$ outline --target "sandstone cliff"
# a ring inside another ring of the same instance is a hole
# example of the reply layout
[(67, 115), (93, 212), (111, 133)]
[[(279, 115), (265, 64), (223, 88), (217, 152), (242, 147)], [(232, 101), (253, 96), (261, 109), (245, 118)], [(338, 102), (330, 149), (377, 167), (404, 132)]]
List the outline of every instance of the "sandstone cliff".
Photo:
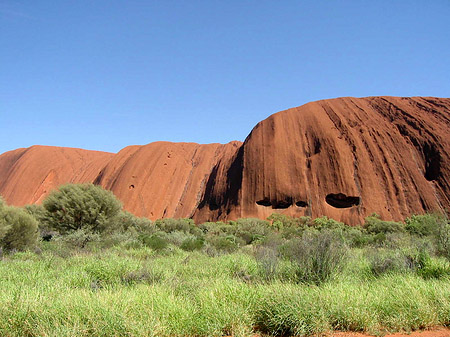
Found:
[(400, 220), (412, 213), (450, 210), (450, 99), (422, 97), (408, 98), (386, 97), (342, 98), (319, 101), (277, 113), (258, 124), (243, 143), (207, 144), (157, 142), (142, 146), (129, 146), (115, 154), (75, 149), (37, 146), (8, 152), (0, 155), (0, 192), (10, 204), (19, 205), (41, 202), (50, 190), (65, 182), (93, 182), (113, 191), (122, 201), (126, 209), (137, 215), (154, 219), (164, 217), (193, 217), (197, 222), (242, 217), (266, 217), (275, 211), (295, 216), (310, 215), (314, 217), (324, 215), (352, 224), (360, 223), (365, 216), (374, 212), (386, 219)]

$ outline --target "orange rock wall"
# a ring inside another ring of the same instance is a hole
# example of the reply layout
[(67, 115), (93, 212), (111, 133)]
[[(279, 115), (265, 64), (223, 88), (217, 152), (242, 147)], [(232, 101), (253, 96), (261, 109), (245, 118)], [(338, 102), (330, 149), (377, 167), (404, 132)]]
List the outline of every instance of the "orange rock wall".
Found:
[(164, 217), (191, 217), (198, 221), (234, 219), (240, 217), (254, 217), (265, 218), (274, 212), (296, 216), (309, 215), (314, 217), (324, 215), (352, 224), (361, 223), (364, 217), (374, 212), (386, 219), (401, 220), (412, 213), (450, 210), (450, 98), (424, 98), (369, 97), (365, 98), (341, 98), (314, 102), (274, 114), (257, 125), (243, 143), (208, 144), (157, 142), (142, 146), (128, 146), (116, 154), (76, 149), (38, 146), (8, 152), (0, 155), (0, 192), (9, 204), (20, 205), (41, 202), (48, 192), (63, 183), (93, 182), (113, 191), (124, 204), (125, 209), (137, 215), (154, 219)]

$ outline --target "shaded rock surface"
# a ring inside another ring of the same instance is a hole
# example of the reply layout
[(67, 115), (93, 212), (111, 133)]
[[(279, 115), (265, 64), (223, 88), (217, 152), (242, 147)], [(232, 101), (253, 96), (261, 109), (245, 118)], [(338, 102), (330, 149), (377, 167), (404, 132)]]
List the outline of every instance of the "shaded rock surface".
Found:
[(369, 97), (365, 98), (341, 98), (318, 101), (277, 113), (256, 125), (243, 144), (237, 141), (226, 144), (208, 144), (157, 142), (142, 146), (128, 146), (116, 154), (76, 149), (36, 146), (0, 154), (0, 192), (10, 204), (19, 205), (41, 202), (51, 189), (68, 182), (93, 182), (113, 191), (122, 201), (127, 211), (154, 219), (164, 217), (193, 217), (196, 221), (221, 220), (249, 217), (265, 218), (274, 212), (296, 216), (309, 215), (314, 217), (325, 215), (350, 224), (360, 223), (364, 217), (374, 212), (386, 219), (400, 220), (412, 213), (450, 210), (450, 99), (425, 97), (404, 98), (394, 97)]

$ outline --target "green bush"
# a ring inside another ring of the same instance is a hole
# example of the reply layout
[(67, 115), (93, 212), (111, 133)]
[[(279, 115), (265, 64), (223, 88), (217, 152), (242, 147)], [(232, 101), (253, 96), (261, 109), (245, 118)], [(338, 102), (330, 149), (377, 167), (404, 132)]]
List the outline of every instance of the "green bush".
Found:
[(10, 227), (10, 224), (5, 221), (2, 221), (3, 216), (6, 206), (6, 204), (1, 196), (0, 197), (0, 240), (5, 236), (8, 231)]
[(217, 221), (219, 222), (207, 222), (199, 225), (198, 227), (204, 234), (211, 235), (229, 234), (233, 234), (235, 231), (235, 227), (229, 223), (225, 223), (221, 221)]
[(450, 220), (447, 218), (443, 218), (439, 221), (438, 222), (437, 227), (435, 231), (435, 238), (437, 249), (438, 254), (445, 257), (449, 260), (450, 260)]
[(217, 250), (220, 251), (228, 252), (229, 253), (234, 251), (238, 249), (239, 247), (244, 245), (246, 243), (242, 239), (237, 237), (233, 235), (226, 235), (222, 234), (220, 235), (207, 237), (207, 242)]
[(313, 220), (313, 226), (318, 229), (342, 229), (345, 227), (345, 223), (339, 222), (326, 216), (322, 216), (317, 218)]
[(305, 227), (311, 224), (311, 217), (305, 216), (303, 216), (296, 218), (284, 214), (278, 213), (273, 213), (266, 219), (271, 222), (273, 227), (279, 229), (289, 227)]
[(4, 250), (23, 250), (29, 248), (34, 247), (37, 241), (38, 233), (38, 222), (29, 214), (22, 209), (10, 206), (6, 206), (2, 205), (0, 212), (0, 227), (1, 245)]
[(365, 218), (365, 224), (364, 226), (368, 233), (376, 235), (379, 234), (384, 234), (398, 232), (403, 232), (405, 229), (403, 224), (397, 222), (391, 221), (387, 221), (381, 220), (379, 215), (373, 214)]
[(353, 227), (347, 226), (343, 232), (343, 236), (345, 241), (348, 246), (353, 247), (358, 247), (360, 248), (366, 246), (370, 243), (372, 242), (372, 236), (367, 234), (366, 230), (362, 227), (358, 226)]
[(187, 238), (181, 243), (180, 248), (186, 251), (189, 251), (200, 250), (203, 248), (205, 240), (202, 238)]
[(234, 235), (242, 239), (246, 244), (250, 244), (256, 241), (261, 240), (271, 232), (268, 221), (254, 218), (247, 218), (243, 219), (239, 219), (231, 223), (235, 225), (235, 231)]
[(342, 239), (332, 231), (328, 230), (324, 230), (320, 232), (316, 230), (306, 230), (301, 239), (294, 239), (282, 247), (282, 251), (283, 255), (293, 261), (297, 266), (296, 273), (299, 282), (319, 284), (327, 281), (341, 269), (347, 258), (347, 248)]
[(150, 219), (143, 217), (138, 217), (126, 211), (120, 211), (115, 217), (111, 219), (110, 223), (110, 227), (112, 230), (121, 232), (124, 231), (131, 231), (142, 234), (142, 233), (149, 234), (153, 234), (157, 229)]
[(119, 213), (122, 207), (120, 201), (116, 198), (112, 192), (103, 189), (102, 187), (91, 184), (68, 184), (60, 187), (58, 190), (54, 191), (44, 200), (43, 205), (46, 211), (46, 220), (49, 225), (63, 234), (81, 229), (97, 232), (101, 232), (108, 228), (112, 221)]
[(165, 219), (159, 219), (155, 221), (155, 226), (164, 232), (169, 233), (176, 231), (178, 231), (188, 233), (195, 227), (195, 222), (191, 219), (183, 218), (177, 219), (171, 218), (167, 218)]
[(141, 239), (144, 245), (156, 251), (160, 251), (164, 249), (168, 246), (168, 241), (159, 234), (157, 232), (156, 234), (150, 235), (143, 235), (142, 234)]
[(439, 218), (437, 215), (431, 214), (427, 214), (423, 215), (413, 215), (405, 219), (405, 228), (408, 233), (419, 236), (428, 236), (433, 234), (438, 224)]
[(79, 229), (64, 235), (58, 235), (54, 237), (54, 241), (62, 243), (72, 248), (85, 248), (88, 244), (93, 243), (97, 243), (101, 241), (101, 237), (98, 233), (94, 233), (88, 230), (84, 229)]

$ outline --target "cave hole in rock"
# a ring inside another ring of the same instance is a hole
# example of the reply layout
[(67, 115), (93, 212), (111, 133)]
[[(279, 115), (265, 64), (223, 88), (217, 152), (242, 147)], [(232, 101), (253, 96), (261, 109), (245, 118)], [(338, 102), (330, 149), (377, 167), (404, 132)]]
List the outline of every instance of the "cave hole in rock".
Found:
[(129, 186), (130, 191), (131, 190), (135, 188), (135, 186), (136, 185), (132, 184)]
[(320, 153), (321, 147), (321, 143), (319, 139), (318, 138), (314, 138), (314, 154), (316, 154)]
[(282, 200), (275, 202), (272, 207), (274, 209), (284, 209), (288, 208), (293, 204), (292, 200)]
[(209, 208), (211, 211), (219, 209), (219, 205), (216, 200), (212, 199), (209, 202)]
[(423, 149), (424, 153), (425, 161), (425, 178), (429, 181), (437, 180), (440, 174), (441, 166), (441, 157), (439, 152), (434, 145), (430, 145), (426, 144)]
[(301, 207), (306, 207), (308, 206), (307, 202), (303, 201), (298, 201), (294, 204), (296, 204), (296, 206)]
[(272, 205), (269, 199), (268, 198), (264, 198), (264, 199), (257, 201), (256, 200), (256, 204), (263, 206), (264, 206), (268, 207)]
[(360, 197), (352, 196), (348, 196), (342, 193), (333, 194), (332, 192), (332, 194), (328, 194), (325, 199), (328, 204), (336, 208), (349, 208), (353, 206), (356, 206), (360, 204)]

